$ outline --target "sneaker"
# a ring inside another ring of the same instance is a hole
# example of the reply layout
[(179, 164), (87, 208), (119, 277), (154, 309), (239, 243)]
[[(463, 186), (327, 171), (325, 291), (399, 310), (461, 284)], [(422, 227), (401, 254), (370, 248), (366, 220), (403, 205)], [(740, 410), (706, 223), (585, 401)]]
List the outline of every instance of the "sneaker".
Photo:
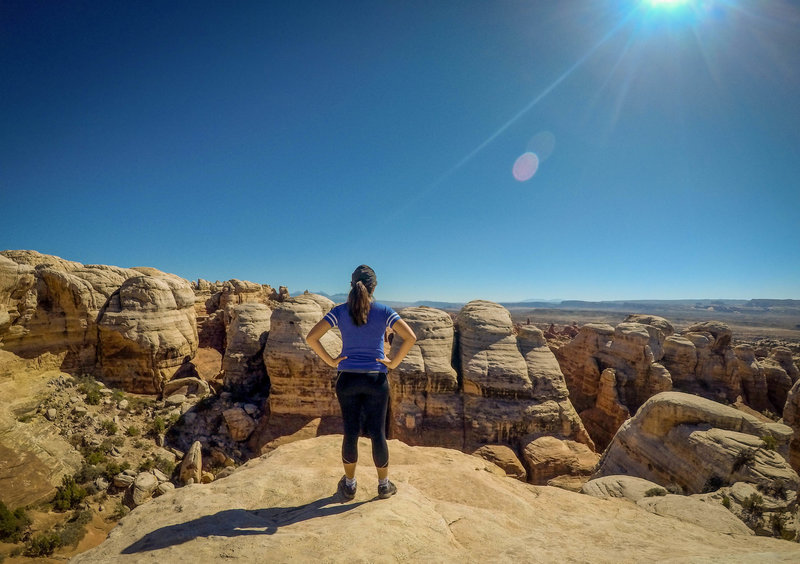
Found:
[(397, 489), (395, 485), (389, 480), (386, 485), (378, 485), (378, 497), (381, 499), (385, 499), (390, 497), (396, 493)]
[(355, 497), (356, 491), (356, 486), (348, 487), (346, 481), (346, 476), (342, 476), (338, 484), (337, 490), (340, 495), (346, 500), (351, 500)]

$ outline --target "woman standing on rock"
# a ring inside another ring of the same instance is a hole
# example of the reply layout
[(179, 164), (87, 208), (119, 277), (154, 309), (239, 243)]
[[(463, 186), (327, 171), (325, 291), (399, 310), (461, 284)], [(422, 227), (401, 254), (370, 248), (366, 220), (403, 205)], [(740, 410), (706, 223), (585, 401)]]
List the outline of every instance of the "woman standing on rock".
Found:
[[(390, 307), (373, 301), (372, 295), (377, 284), (376, 275), (370, 266), (360, 265), (352, 274), (350, 291), (347, 302), (334, 307), (307, 335), (306, 342), (327, 365), (338, 369), (336, 393), (341, 408), (344, 430), (342, 449), (342, 460), (345, 474), (338, 483), (338, 491), (347, 500), (354, 499), (356, 491), (355, 471), (358, 458), (357, 444), (363, 418), (365, 428), (372, 442), (372, 453), (379, 480), (378, 498), (388, 498), (397, 492), (396, 487), (388, 478), (388, 448), (385, 433), (385, 424), (389, 395), (387, 371), (397, 367), (417, 340), (414, 332)], [(343, 347), (339, 357), (333, 359), (320, 343), (320, 338), (330, 329), (338, 326), (342, 335)], [(404, 340), (393, 359), (384, 355), (384, 335), (387, 328), (391, 328)]]

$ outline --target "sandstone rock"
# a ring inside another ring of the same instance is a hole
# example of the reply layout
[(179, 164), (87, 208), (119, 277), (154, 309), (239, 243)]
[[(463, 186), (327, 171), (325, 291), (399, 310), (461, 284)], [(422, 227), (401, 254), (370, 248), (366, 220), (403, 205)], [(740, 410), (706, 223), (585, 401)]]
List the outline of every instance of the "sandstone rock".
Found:
[(544, 485), (549, 480), (558, 476), (567, 475), (591, 475), (599, 458), (598, 454), (593, 452), (585, 445), (574, 441), (562, 440), (549, 436), (543, 436), (529, 442), (524, 446), (523, 455), (523, 462), (527, 471), (527, 479), (529, 483)]
[(158, 481), (152, 473), (146, 472), (141, 472), (136, 477), (133, 483), (126, 492), (124, 503), (132, 509), (141, 505), (150, 499), (158, 486)]
[(123, 473), (119, 473), (114, 476), (113, 480), (113, 484), (115, 487), (123, 489), (133, 485), (136, 477)]
[(263, 357), (263, 352), (270, 329), (270, 319), (272, 312), (267, 306), (261, 303), (245, 303), (233, 307), (231, 311), (231, 321), (227, 331), (227, 344), (222, 364), (225, 388), (239, 394), (248, 394), (258, 389), (266, 392), (269, 388)]
[[(97, 339), (97, 317), (108, 298), (127, 278), (138, 274), (133, 270), (101, 265), (85, 265), (30, 251), (3, 251), (4, 259), (0, 268), (0, 306), (4, 299), (11, 308), (6, 323), (0, 318), (0, 328), (6, 325), (6, 330), (0, 330), (4, 348), (22, 357), (31, 358), (47, 353), (60, 355), (59, 367), (63, 370), (82, 373), (93, 373), (95, 366)], [(16, 273), (7, 258), (17, 263)], [(8, 283), (9, 276), (15, 279)], [(8, 307), (0, 309), (9, 311)]]
[(653, 327), (659, 330), (663, 336), (661, 339), (668, 337), (674, 334), (674, 327), (669, 321), (662, 317), (648, 314), (631, 314), (626, 317), (624, 321), (641, 324)]
[(597, 356), (597, 352), (609, 349), (614, 335), (614, 327), (605, 324), (588, 323), (581, 328), (577, 336), (567, 344), (559, 348), (555, 353), (564, 376), (570, 393), (570, 399), (575, 408), (579, 412), (595, 407), (601, 371)]
[[(309, 416), (340, 416), (340, 410), (334, 389), (336, 370), (326, 365), (306, 344), (305, 338), (310, 330), (327, 312), (319, 305), (320, 299), (307, 296), (300, 296), (281, 303), (273, 310), (268, 341), (264, 351), (264, 361), (270, 381), (269, 405), (271, 414), (285, 414)], [(322, 337), (321, 344), (335, 359), (341, 351), (341, 339), (337, 330), (330, 330)], [(332, 308), (333, 302), (327, 301)]]
[(783, 412), (783, 422), (793, 429), (793, 435), (790, 442), (788, 459), (795, 471), (800, 472), (800, 380), (792, 386), (787, 396), (787, 400)]
[(184, 484), (193, 483), (200, 483), (202, 474), (202, 446), (199, 441), (195, 441), (182, 460), (179, 471), (179, 481)]
[(750, 483), (737, 482), (728, 487), (724, 487), (714, 493), (692, 496), (712, 504), (724, 504), (730, 512), (742, 521), (758, 535), (767, 536), (777, 536), (786, 540), (797, 541), (800, 528), (797, 509), (797, 497), (794, 491), (777, 490), (763, 486), (757, 487)]
[(178, 394), (186, 396), (190, 395), (203, 396), (208, 395), (210, 391), (208, 384), (204, 381), (198, 378), (180, 378), (171, 380), (165, 383), (163, 389), (163, 396), (168, 397), (174, 394)]
[[(547, 377), (559, 378), (550, 359), (540, 345), (539, 335), (534, 332), (525, 333), (518, 344), (509, 312), (499, 304), (479, 300), (468, 303), (459, 313), (456, 322), (459, 335), (459, 347), (462, 378), (465, 427), (465, 451), (482, 444), (512, 442), (531, 434), (551, 434), (592, 444), (570, 401), (561, 395), (563, 391), (559, 382), (544, 384)], [(534, 389), (531, 374), (538, 385)]]
[(247, 439), (256, 427), (256, 423), (242, 408), (234, 407), (223, 411), (223, 416), (227, 426), (228, 432), (233, 440), (239, 442), (247, 440)]
[(170, 482), (162, 482), (157, 486), (155, 494), (159, 495), (163, 495), (175, 489), (175, 485)]
[(46, 420), (53, 421), (57, 418), (57, 413), (56, 409), (52, 408), (48, 408), (45, 413)]
[(215, 477), (214, 477), (213, 473), (207, 471), (202, 473), (201, 478), (201, 483), (206, 484), (208, 484), (214, 481)]
[(527, 473), (524, 467), (512, 449), (504, 445), (483, 445), (472, 454), (493, 463), (502, 469), (507, 476), (526, 482)]
[(739, 519), (721, 505), (714, 503), (706, 503), (691, 497), (676, 495), (645, 497), (636, 502), (638, 506), (658, 515), (675, 518), (685, 522), (697, 524), (707, 530), (724, 534), (753, 535), (752, 531)]
[(151, 471), (152, 473), (156, 478), (159, 482), (166, 482), (170, 480), (169, 476), (168, 476), (163, 472), (157, 468), (153, 468)]
[(756, 359), (753, 346), (747, 344), (740, 344), (733, 348), (735, 360), (731, 368), (734, 377), (740, 381), (744, 400), (748, 406), (758, 411), (769, 409), (774, 409), (769, 401), (767, 381), (760, 364)]
[(770, 357), (761, 361), (760, 365), (767, 387), (767, 397), (774, 413), (779, 414), (783, 412), (788, 396), (788, 394), (793, 384), (792, 380), (780, 364), (775, 359)]
[(197, 349), (197, 335), (194, 306), (194, 295), (188, 282), (174, 275), (162, 274), (158, 276), (138, 276), (127, 279), (110, 298), (99, 318), (99, 337), (98, 364), (106, 382), (130, 392), (158, 393), (187, 357), (191, 360)]
[[(791, 429), (785, 425), (765, 422), (735, 409), (703, 398), (676, 392), (666, 392), (649, 399), (634, 416), (623, 424), (599, 462), (594, 478), (619, 474), (633, 475), (664, 485), (676, 484), (687, 493), (701, 493), (712, 483), (718, 487), (738, 481), (757, 483), (779, 483), (791, 490), (798, 490), (800, 479), (783, 458), (788, 452), (788, 442), (791, 437)], [(761, 438), (770, 435), (776, 439), (777, 451), (766, 450)]]
[(580, 417), (587, 429), (591, 431), (591, 435), (598, 450), (604, 450), (608, 445), (623, 422), (631, 416), (627, 407), (620, 402), (616, 374), (616, 370), (607, 367), (601, 374), (598, 389), (595, 407), (582, 411)]
[[(460, 448), (463, 441), (463, 402), (458, 391), (457, 373), (452, 366), (452, 359), (454, 343), (454, 330), (451, 317), (445, 312), (427, 307), (409, 307), (399, 312), (417, 336), (417, 341), (401, 364), (388, 374), (391, 408), (390, 435), (409, 444), (427, 444)], [(395, 335), (389, 355), (395, 354), (402, 342), (400, 335)]]
[(635, 503), (640, 500), (645, 498), (648, 491), (657, 490), (666, 494), (668, 492), (664, 488), (653, 482), (633, 476), (619, 475), (610, 475), (588, 481), (582, 488), (581, 492), (588, 495), (601, 499), (616, 498), (621, 498), (626, 499)]
[(788, 375), (793, 383), (797, 381), (800, 376), (800, 371), (794, 362), (791, 349), (783, 346), (779, 346), (772, 349), (770, 356)]
[(183, 404), (187, 399), (185, 395), (181, 394), (175, 394), (168, 397), (164, 400), (166, 406), (179, 406)]
[[(360, 487), (354, 501), (343, 504), (332, 495), (340, 475), (340, 436), (325, 436), (284, 445), (263, 458), (254, 459), (227, 478), (200, 488), (182, 488), (131, 511), (103, 544), (73, 558), (75, 564), (124, 560), (170, 562), (179, 561), (252, 560), (254, 554), (266, 554), (274, 562), (317, 561), (321, 555), (345, 555), (355, 561), (433, 560), (443, 562), (645, 562), (657, 561), (790, 562), (800, 559), (800, 546), (775, 539), (709, 531), (700, 524), (655, 515), (625, 500), (602, 500), (549, 487), (534, 487), (484, 471), (489, 463), (463, 453), (437, 448), (407, 446), (391, 440), (392, 476), (400, 492), (385, 503), (367, 503), (374, 495), (373, 489)], [(371, 469), (365, 468), (358, 481), (372, 477)], [(592, 542), (576, 542), (576, 530)], [(369, 441), (362, 440), (359, 448), (369, 450)]]

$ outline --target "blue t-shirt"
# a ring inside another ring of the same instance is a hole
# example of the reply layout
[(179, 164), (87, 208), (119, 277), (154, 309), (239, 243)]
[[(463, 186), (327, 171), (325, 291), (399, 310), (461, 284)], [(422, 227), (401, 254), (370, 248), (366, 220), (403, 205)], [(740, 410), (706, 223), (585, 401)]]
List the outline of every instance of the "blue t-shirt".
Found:
[(348, 357), (338, 364), (338, 371), (367, 372), (376, 371), (387, 372), (387, 367), (374, 359), (385, 359), (384, 348), (384, 335), (387, 328), (392, 327), (400, 317), (393, 309), (383, 304), (372, 302), (366, 324), (357, 327), (349, 313), (347, 303), (338, 305), (325, 315), (324, 319), (329, 322), (332, 327), (339, 327), (343, 342), (343, 349), (341, 355)]

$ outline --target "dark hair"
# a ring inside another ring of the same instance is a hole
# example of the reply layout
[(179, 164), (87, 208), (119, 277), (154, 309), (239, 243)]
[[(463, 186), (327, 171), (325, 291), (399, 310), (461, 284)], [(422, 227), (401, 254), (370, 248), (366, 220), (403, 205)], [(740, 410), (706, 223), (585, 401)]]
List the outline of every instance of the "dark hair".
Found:
[(366, 265), (360, 265), (353, 273), (351, 277), (351, 290), (348, 296), (347, 304), (349, 313), (356, 326), (360, 326), (366, 324), (371, 305), (371, 296), (377, 283), (377, 280), (373, 269)]

